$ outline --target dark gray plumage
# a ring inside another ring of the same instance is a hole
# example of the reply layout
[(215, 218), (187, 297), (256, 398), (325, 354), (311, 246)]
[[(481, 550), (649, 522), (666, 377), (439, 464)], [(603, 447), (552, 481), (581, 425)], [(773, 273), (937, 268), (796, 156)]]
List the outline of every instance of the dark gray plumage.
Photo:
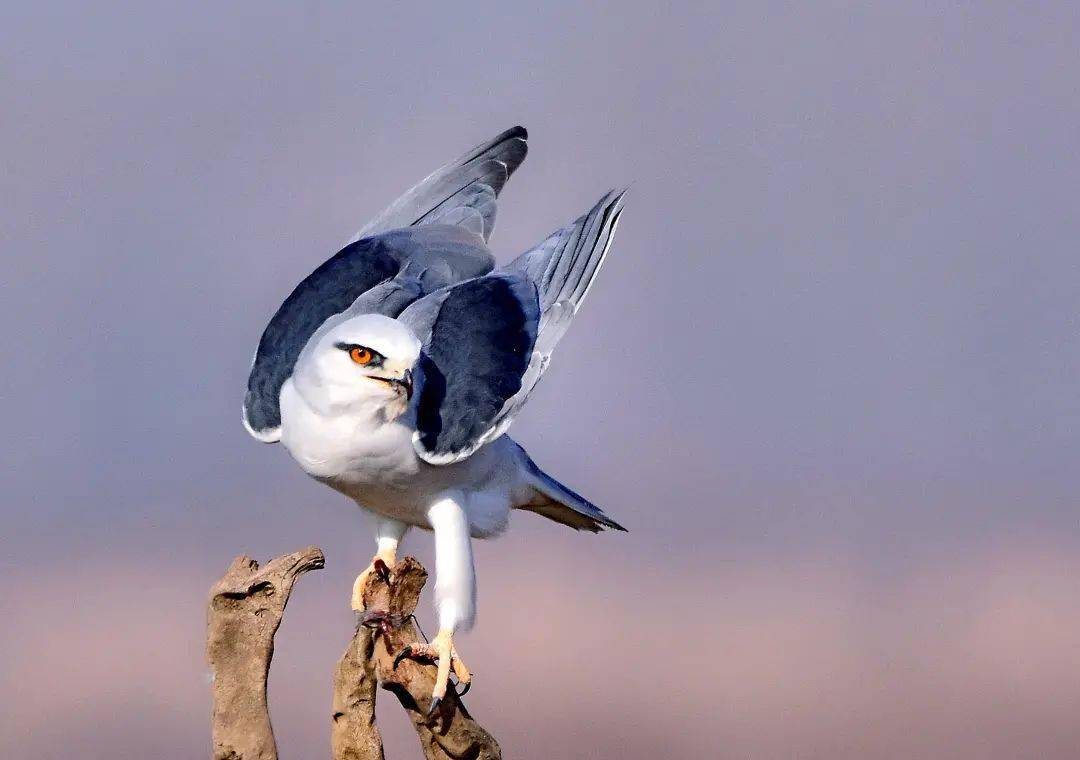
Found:
[(273, 316), (261, 337), (250, 374), (244, 405), (244, 419), (247, 426), (263, 440), (274, 441), (280, 422), (278, 396), (305, 344), (326, 320), (349, 309), (358, 299), (368, 301), (362, 311), (382, 313), (393, 318), (414, 300), (447, 285), (491, 271), (494, 260), (480, 238), (460, 228), (442, 225), (430, 225), (391, 231), (351, 243), (320, 266), (297, 286)]
[(536, 341), (540, 312), (536, 285), (526, 278), (500, 272), (461, 283), (428, 297), (430, 304), (420, 302), (406, 309), (399, 317), (423, 341), (422, 384), (417, 409), (417, 430), (424, 457), (433, 462), (451, 461), (465, 457), (476, 449), (509, 399), (519, 391)]
[(432, 691), (434, 706), (445, 694), (455, 652), (452, 636), (475, 620), (476, 588), (471, 541), (503, 533), (513, 509), (529, 510), (578, 530), (623, 529), (598, 507), (539, 468), (506, 431), (548, 366), (554, 347), (571, 323), (605, 258), (622, 210), (623, 193), (608, 192), (591, 210), (497, 272), (486, 242), (495, 220), (498, 193), (526, 155), (525, 130), (517, 126), (431, 174), (378, 215), (352, 242), (300, 283), (267, 325), (254, 361), (244, 407), (244, 423), (259, 441), (280, 441), (304, 472), (342, 493), (373, 516), (379, 554), (353, 584), (352, 608), (363, 611), (366, 581), (381, 561), (392, 567), (399, 543), (412, 525), (435, 532), (439, 634), (435, 638), (441, 671)]
[(395, 316), (412, 302), (443, 287), (491, 271), (495, 261), (484, 244), (493, 229), (497, 197), (511, 174), (520, 166), (527, 153), (527, 131), (515, 126), (432, 173), (383, 210), (347, 245), (299, 284), (273, 316), (260, 339), (249, 377), (242, 418), (252, 434), (268, 443), (280, 439), (279, 393), (305, 343), (326, 320), (349, 309)]
[(400, 316), (423, 343), (425, 383), (418, 408), (418, 451), (428, 461), (441, 464), (460, 460), (505, 431), (548, 366), (553, 349), (568, 326), (603, 262), (621, 213), (624, 192), (608, 192), (588, 213), (555, 233), (502, 270), (432, 293), (409, 306)]

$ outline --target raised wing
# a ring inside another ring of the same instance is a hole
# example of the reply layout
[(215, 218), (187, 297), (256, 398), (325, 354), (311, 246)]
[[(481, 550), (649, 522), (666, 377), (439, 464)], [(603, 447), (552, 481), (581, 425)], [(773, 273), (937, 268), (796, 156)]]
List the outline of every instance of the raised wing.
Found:
[(279, 394), (302, 349), (318, 327), (328, 319), (348, 310), (349, 314), (373, 312), (394, 316), (415, 300), (442, 287), (489, 272), (495, 263), (484, 245), (494, 226), (497, 196), (510, 176), (524, 160), (527, 152), (527, 131), (519, 126), (506, 131), (432, 173), (373, 218), (341, 251), (313, 272), (289, 296), (271, 320), (263, 334), (254, 359), (243, 408), (243, 422), (250, 433), (264, 443), (280, 440)]
[(377, 215), (356, 234), (355, 240), (392, 229), (425, 224), (450, 224), (462, 226), (488, 240), (494, 226), (496, 211), (496, 199), (510, 176), (525, 159), (527, 152), (527, 132), (524, 127), (515, 126), (487, 142), (477, 146), (454, 161), (438, 169), (405, 193)]
[(497, 273), (461, 283), (421, 299), (405, 310), (399, 318), (417, 334), (424, 346), (421, 359), (422, 382), (417, 401), (417, 431), (412, 442), (420, 457), (433, 464), (447, 464), (469, 456), (486, 441), (485, 434), (492, 428), (507, 401), (519, 391), (537, 335), (540, 317), (539, 301), (535, 285), (524, 277)]
[(541, 310), (538, 337), (519, 391), (507, 403), (498, 418), (496, 427), (487, 434), (488, 441), (505, 432), (548, 367), (555, 347), (576, 315), (610, 249), (622, 211), (626, 190), (617, 192), (611, 191), (601, 198), (591, 210), (506, 266), (505, 271), (522, 274), (537, 284)]
[(548, 365), (553, 349), (576, 314), (610, 246), (622, 208), (623, 193), (608, 193), (587, 213), (499, 271), (436, 292), (410, 305), (399, 318), (411, 327), (424, 344), (423, 383), (417, 403), (417, 430), (413, 443), (420, 457), (433, 464), (446, 464), (463, 459), (506, 431)]
[(349, 244), (310, 274), (296, 287), (273, 316), (260, 339), (249, 377), (243, 408), (243, 421), (249, 432), (260, 441), (274, 442), (280, 439), (279, 394), (305, 344), (325, 320), (343, 312), (366, 313), (376, 312), (395, 317), (416, 299), (451, 284), (489, 272), (495, 261), (480, 238), (460, 227), (442, 225), (427, 225), (383, 233)]

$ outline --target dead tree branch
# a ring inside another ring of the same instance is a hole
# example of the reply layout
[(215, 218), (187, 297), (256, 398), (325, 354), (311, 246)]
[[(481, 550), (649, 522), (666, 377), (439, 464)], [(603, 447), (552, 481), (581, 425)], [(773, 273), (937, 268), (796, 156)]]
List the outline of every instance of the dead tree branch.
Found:
[[(436, 665), (404, 658), (395, 669), (394, 660), (406, 645), (419, 641), (413, 615), (428, 574), (419, 561), (409, 557), (399, 562), (386, 578), (372, 576), (363, 595), (367, 611), (334, 672), (332, 739), (333, 760), (384, 760), (382, 739), (375, 721), (376, 685), (394, 693), (414, 724), (425, 760), (502, 760), (497, 741), (469, 715), (452, 685), (433, 715), (426, 714), (437, 671)], [(274, 647), (273, 640), (295, 581), (304, 572), (324, 566), (322, 551), (312, 547), (274, 560), (260, 570), (256, 561), (239, 556), (211, 591), (208, 614), (207, 654), (214, 678), (212, 727), (214, 760), (277, 760), (277, 752), (267, 707), (266, 682)]]
[[(392, 568), (388, 579), (372, 575), (363, 594), (366, 611), (363, 621), (346, 655), (359, 651), (367, 627), (373, 631), (374, 646), (366, 664), (373, 663), (380, 686), (394, 693), (408, 714), (418, 735), (425, 760), (501, 760), (501, 751), (496, 740), (471, 717), (452, 686), (434, 714), (426, 715), (437, 672), (436, 665), (405, 659), (394, 669), (394, 658), (406, 645), (419, 641), (413, 615), (428, 574), (416, 558), (406, 557)], [(346, 760), (347, 755), (335, 755), (335, 760)]]
[(373, 656), (375, 631), (369, 627), (359, 626), (351, 642), (335, 668), (331, 738), (333, 760), (384, 760), (384, 755), (381, 734), (375, 722), (375, 712), (377, 677)]
[(246, 556), (238, 557), (211, 590), (208, 607), (207, 656), (213, 679), (213, 710), (212, 717), (213, 757), (217, 760), (277, 760), (277, 751), (267, 707), (266, 682), (274, 647), (274, 638), (296, 579), (305, 572), (324, 567), (324, 557), (321, 549), (309, 548), (273, 560), (261, 569), (256, 561)]

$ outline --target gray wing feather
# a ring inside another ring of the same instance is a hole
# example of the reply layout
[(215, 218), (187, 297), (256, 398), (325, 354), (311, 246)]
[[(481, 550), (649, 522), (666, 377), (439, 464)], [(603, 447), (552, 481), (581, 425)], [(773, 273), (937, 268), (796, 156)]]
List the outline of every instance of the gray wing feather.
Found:
[(466, 199), (460, 204), (435, 209), (421, 220), (420, 224), (430, 224), (451, 225), (465, 229), (487, 241), (494, 224), (494, 217), (496, 208), (494, 191), (488, 185), (474, 185)]
[(622, 209), (626, 190), (619, 192), (611, 191), (601, 198), (588, 213), (554, 233), (536, 247), (526, 252), (505, 267), (505, 271), (522, 273), (538, 284), (542, 308), (544, 313), (559, 301), (569, 301), (576, 310), (583, 300), (601, 265), (611, 244)]
[(422, 346), (426, 346), (430, 342), (434, 324), (439, 314), (443, 304), (450, 294), (450, 288), (444, 288), (414, 302), (399, 315), (398, 319), (406, 324), (420, 341)]
[(433, 464), (446, 464), (466, 458), (487, 441), (487, 434), (510, 398), (520, 390), (536, 341), (540, 314), (536, 285), (527, 278), (506, 273), (494, 273), (448, 287), (409, 306), (397, 319), (408, 325), (424, 344), (419, 368), (421, 381), (416, 400), (416, 431), (412, 442), (419, 456)]
[(427, 225), (391, 231), (365, 238), (347, 246), (321, 265), (297, 286), (273, 316), (260, 339), (249, 377), (243, 408), (243, 422), (252, 435), (262, 441), (273, 442), (280, 438), (279, 393), (304, 347), (320, 327), (362, 313), (378, 313), (395, 317), (412, 302), (447, 285), (478, 276), (492, 270), (494, 259), (482, 239), (459, 227), (440, 225)]
[[(497, 193), (490, 185), (477, 181), (468, 186), (426, 214), (416, 222), (417, 225), (434, 224), (449, 224), (465, 227), (485, 240), (489, 238), (494, 226), (497, 208)], [(507, 171), (504, 163), (499, 162), (499, 166), (489, 168), (492, 175)]]
[(260, 440), (271, 442), (280, 439), (279, 391), (304, 346), (318, 328), (332, 318), (376, 311), (393, 317), (413, 301), (444, 286), (492, 271), (493, 259), (484, 244), (491, 233), (495, 220), (497, 195), (527, 154), (527, 131), (515, 126), (429, 175), (374, 218), (346, 246), (298, 285), (271, 319), (260, 340), (252, 366), (243, 407), (243, 421), (250, 433)]
[(458, 159), (438, 169), (405, 193), (377, 215), (356, 234), (354, 240), (392, 229), (422, 224), (467, 222), (468, 228), (478, 232), (485, 240), (489, 239), (495, 220), (495, 200), (508, 179), (524, 160), (527, 153), (527, 132), (524, 127), (516, 126), (467, 152)]
[[(398, 317), (412, 328), (424, 345), (425, 354), (432, 359), (441, 384), (458, 383), (456, 402), (451, 392), (422, 390), (418, 403), (418, 431), (413, 443), (419, 455), (432, 464), (446, 464), (465, 458), (486, 443), (504, 434), (549, 365), (553, 350), (575, 316), (610, 247), (623, 205), (624, 192), (606, 194), (587, 214), (557, 232), (500, 271), (438, 291), (412, 304)], [(485, 301), (458, 297), (486, 282), (501, 281), (505, 284)], [(488, 329), (490, 324), (506, 324), (509, 315), (519, 319), (517, 329), (525, 336), (509, 355), (499, 352), (519, 338), (513, 330)], [(463, 398), (499, 399), (501, 406), (491, 414), (491, 406), (460, 404)], [(473, 325), (463, 340), (461, 325)], [(440, 434), (442, 430), (454, 430), (453, 434)], [(499, 371), (490, 371), (494, 361)], [(432, 435), (431, 427), (441, 428)], [(525, 350), (527, 358), (516, 353)]]
[(539, 245), (523, 254), (505, 267), (505, 271), (523, 274), (538, 284), (541, 314), (537, 340), (521, 388), (507, 403), (487, 437), (490, 441), (505, 432), (549, 365), (552, 353), (578, 311), (609, 251), (622, 211), (626, 190), (606, 194), (589, 212), (553, 234)]

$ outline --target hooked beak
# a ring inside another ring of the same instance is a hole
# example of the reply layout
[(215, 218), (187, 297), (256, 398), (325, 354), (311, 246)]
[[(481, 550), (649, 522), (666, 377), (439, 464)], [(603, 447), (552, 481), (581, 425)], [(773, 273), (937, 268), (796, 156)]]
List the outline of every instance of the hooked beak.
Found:
[(411, 399), (413, 392), (413, 381), (411, 369), (406, 369), (403, 375), (400, 379), (396, 378), (386, 378), (385, 381), (393, 387), (404, 390), (407, 399)]
[(384, 383), (397, 390), (403, 390), (407, 399), (411, 399), (413, 392), (413, 377), (410, 369), (406, 369), (401, 378), (387, 377), (368, 375), (368, 379), (375, 380)]
[(401, 380), (397, 381), (398, 385), (404, 389), (407, 399), (411, 399), (413, 392), (413, 379), (411, 369), (406, 369), (404, 374)]

